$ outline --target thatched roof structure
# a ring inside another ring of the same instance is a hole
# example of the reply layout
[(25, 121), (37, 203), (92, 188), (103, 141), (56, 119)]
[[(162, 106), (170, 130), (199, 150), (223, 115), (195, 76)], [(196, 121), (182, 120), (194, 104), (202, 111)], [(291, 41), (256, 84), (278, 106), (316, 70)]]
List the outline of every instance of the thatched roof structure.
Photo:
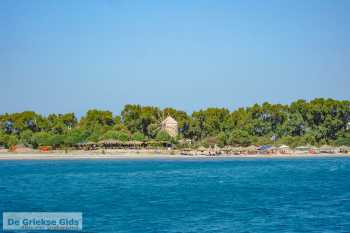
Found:
[(201, 146), (196, 150), (202, 151), (206, 151), (208, 149), (203, 146)]
[(98, 142), (98, 144), (103, 145), (119, 145), (123, 143), (124, 142), (117, 140), (109, 139), (107, 140), (102, 140)]
[(226, 153), (230, 152), (231, 150), (232, 149), (228, 146), (226, 146), (222, 148), (223, 149), (220, 149)]
[(257, 151), (257, 148), (259, 148), (254, 145), (250, 145), (250, 146), (243, 148), (241, 148), (245, 151)]
[(319, 150), (320, 150), (321, 153), (333, 153), (335, 150), (335, 148), (331, 146), (327, 145), (322, 145), (324, 146), (321, 146)]
[(350, 151), (350, 147), (348, 146), (344, 146), (344, 145), (340, 147), (339, 148), (339, 152), (345, 152), (346, 153)]
[(142, 145), (145, 143), (141, 141), (137, 141), (133, 140), (135, 141), (131, 141), (129, 142), (133, 145)]
[(300, 147), (296, 147), (295, 150), (304, 151), (310, 150), (312, 148), (309, 146), (298, 146)]
[(327, 145), (322, 145), (324, 146), (321, 146), (319, 150), (321, 154), (322, 153), (333, 153), (335, 152), (335, 148), (331, 146)]
[(286, 145), (282, 145), (278, 148), (281, 149), (290, 149), (289, 146)]
[(124, 141), (109, 139), (110, 140), (105, 140), (99, 141), (98, 145), (109, 146), (140, 146), (147, 144), (146, 142), (136, 141)]
[(90, 142), (83, 142), (75, 144), (78, 146), (89, 146), (98, 145), (98, 143), (97, 142), (93, 142), (89, 141)]
[(169, 116), (164, 120), (163, 119), (162, 124), (178, 124), (178, 123), (175, 119), (170, 116)]
[(106, 140), (102, 140), (98, 142), (98, 144), (100, 147), (112, 149), (123, 149), (127, 148), (134, 149), (138, 149), (142, 147), (151, 146), (164, 146), (163, 142), (155, 141), (150, 141), (146, 142), (140, 141), (125, 141), (110, 139)]
[(334, 147), (327, 145), (323, 145), (319, 148), (322, 149), (324, 150), (325, 149), (334, 149)]

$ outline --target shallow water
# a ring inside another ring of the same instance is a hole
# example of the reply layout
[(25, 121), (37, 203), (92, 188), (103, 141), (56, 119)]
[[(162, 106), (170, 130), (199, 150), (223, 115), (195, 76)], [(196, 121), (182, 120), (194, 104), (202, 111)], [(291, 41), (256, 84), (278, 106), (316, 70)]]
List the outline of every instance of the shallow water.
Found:
[(84, 160), (66, 161), (62, 160), (52, 161), (0, 161), (0, 211), (24, 211), (83, 212), (84, 219), (84, 232), (255, 232), (350, 232), (350, 158), (295, 158), (291, 159), (261, 159), (169, 160)]

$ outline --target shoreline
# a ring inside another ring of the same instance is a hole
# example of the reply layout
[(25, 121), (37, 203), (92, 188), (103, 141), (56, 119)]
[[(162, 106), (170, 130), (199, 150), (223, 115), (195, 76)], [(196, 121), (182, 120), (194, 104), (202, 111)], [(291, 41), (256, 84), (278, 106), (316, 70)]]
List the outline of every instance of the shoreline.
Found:
[(35, 153), (37, 152), (29, 153), (10, 153), (0, 153), (0, 161), (13, 160), (141, 160), (164, 159), (205, 159), (209, 160), (224, 159), (237, 159), (260, 158), (326, 158), (339, 158), (350, 157), (350, 154), (266, 154), (244, 155), (218, 155), (214, 156), (202, 155), (188, 155), (174, 154), (140, 153), (115, 153), (111, 154), (77, 153)]

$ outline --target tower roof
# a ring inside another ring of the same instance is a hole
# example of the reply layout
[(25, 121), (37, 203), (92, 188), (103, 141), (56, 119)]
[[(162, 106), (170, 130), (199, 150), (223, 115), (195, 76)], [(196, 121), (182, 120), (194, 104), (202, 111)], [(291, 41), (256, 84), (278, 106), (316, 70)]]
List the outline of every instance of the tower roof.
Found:
[(177, 121), (173, 118), (170, 116), (169, 116), (161, 123), (164, 124), (177, 124)]

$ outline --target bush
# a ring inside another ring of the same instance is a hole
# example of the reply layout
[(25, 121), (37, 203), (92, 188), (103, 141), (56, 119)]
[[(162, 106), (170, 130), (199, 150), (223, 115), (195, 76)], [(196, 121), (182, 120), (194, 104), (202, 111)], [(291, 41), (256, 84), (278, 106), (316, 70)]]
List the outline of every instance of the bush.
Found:
[(126, 126), (120, 123), (117, 124), (112, 128), (116, 131), (121, 131), (128, 132), (128, 130)]
[(158, 132), (156, 136), (156, 140), (161, 141), (171, 141), (172, 138), (166, 131), (162, 130)]
[(128, 134), (124, 132), (121, 131), (117, 132), (117, 138), (115, 139), (122, 141), (128, 141), (129, 139), (129, 134)]
[(49, 133), (45, 132), (37, 132), (39, 133), (34, 133), (32, 139), (32, 144), (34, 148), (37, 148), (39, 146), (50, 146), (52, 145), (51, 141), (51, 137), (52, 137)]
[(340, 146), (344, 145), (346, 146), (350, 146), (350, 135), (348, 134), (349, 135), (344, 135), (344, 137), (342, 137), (336, 140), (335, 143), (336, 145)]
[(18, 141), (17, 137), (15, 135), (11, 135), (8, 137), (7, 146), (9, 148), (13, 146), (17, 145)]
[(137, 132), (133, 134), (131, 138), (132, 140), (139, 141), (143, 141), (147, 138), (142, 134), (143, 133)]
[(7, 145), (9, 136), (8, 135), (4, 133), (0, 133), (0, 146), (9, 146)]
[(64, 143), (64, 139), (66, 138), (62, 135), (58, 135), (60, 134), (56, 135), (51, 135), (50, 142), (51, 146), (56, 147), (54, 148), (61, 147)]
[(208, 147), (212, 147), (220, 143), (219, 142), (219, 141), (217, 137), (210, 136), (210, 137), (205, 138), (198, 144), (201, 146), (208, 148)]
[(24, 130), (20, 135), (20, 141), (26, 146), (33, 146), (34, 142), (33, 141), (33, 132), (30, 130)]
[(227, 135), (223, 132), (221, 132), (217, 135), (216, 139), (217, 137), (218, 146), (222, 148), (223, 147), (226, 145), (228, 140), (226, 139), (228, 139)]

